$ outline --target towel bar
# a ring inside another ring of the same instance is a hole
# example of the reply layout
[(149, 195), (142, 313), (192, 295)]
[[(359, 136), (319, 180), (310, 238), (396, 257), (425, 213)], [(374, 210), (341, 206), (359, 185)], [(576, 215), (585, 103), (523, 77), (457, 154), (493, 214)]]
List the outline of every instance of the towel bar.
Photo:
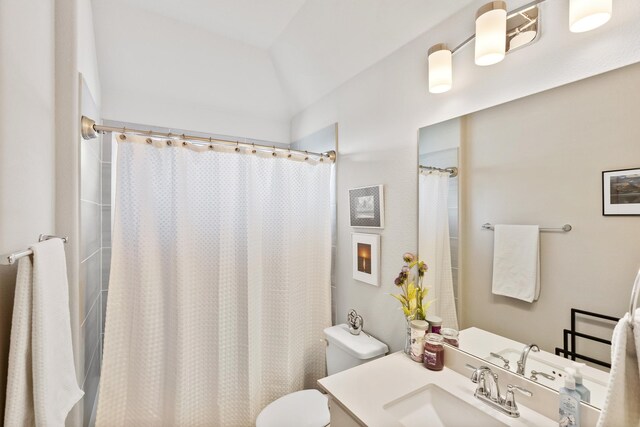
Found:
[[(19, 259), (33, 254), (33, 250), (29, 249), (24, 250), (15, 252), (8, 254), (2, 255), (0, 258), (0, 265), (13, 265)], [(41, 234), (38, 240), (40, 242), (52, 239), (57, 238), (61, 239), (65, 244), (69, 241), (68, 237), (61, 237), (53, 235)]]
[[(542, 227), (538, 230), (548, 232), (568, 232), (572, 230), (572, 226), (570, 224), (566, 224), (559, 228), (548, 228)], [(484, 229), (490, 230), (494, 230), (494, 225), (493, 225), (489, 223), (486, 223), (482, 225), (483, 230)]]

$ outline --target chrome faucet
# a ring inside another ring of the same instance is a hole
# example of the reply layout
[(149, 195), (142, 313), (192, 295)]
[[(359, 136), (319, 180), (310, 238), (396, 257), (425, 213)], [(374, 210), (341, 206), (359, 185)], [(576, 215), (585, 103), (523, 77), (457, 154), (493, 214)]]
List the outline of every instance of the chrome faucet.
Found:
[(519, 411), (515, 399), (515, 390), (530, 397), (534, 395), (528, 390), (521, 387), (509, 384), (507, 387), (507, 393), (503, 398), (500, 394), (498, 380), (498, 375), (492, 371), (488, 366), (481, 366), (478, 368), (467, 366), (475, 370), (471, 376), (471, 382), (478, 384), (474, 396), (495, 409), (511, 417), (519, 417)]
[(471, 381), (478, 384), (475, 394), (476, 398), (480, 394), (493, 400), (496, 401), (500, 398), (500, 394), (498, 380), (498, 375), (492, 371), (488, 366), (481, 366), (475, 370), (471, 377)]
[(524, 347), (522, 352), (520, 358), (517, 363), (517, 373), (524, 376), (526, 375), (525, 370), (527, 359), (530, 351), (538, 352), (540, 351), (539, 347), (535, 344), (531, 344)]

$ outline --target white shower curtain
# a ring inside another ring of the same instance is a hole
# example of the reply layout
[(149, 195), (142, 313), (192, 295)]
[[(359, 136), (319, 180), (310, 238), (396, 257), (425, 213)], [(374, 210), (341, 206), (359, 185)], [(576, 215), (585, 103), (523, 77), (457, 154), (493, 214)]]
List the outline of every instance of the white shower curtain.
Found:
[(146, 144), (144, 138), (127, 136), (118, 146), (117, 187), (112, 260), (97, 426), (250, 426), (263, 406), (284, 394), (312, 386), (325, 372), (323, 329), (330, 325), (330, 270), (331, 266), (330, 195), (331, 165), (323, 163), (300, 162), (263, 154), (243, 154), (190, 146), (167, 146), (164, 140)]
[(458, 329), (458, 324), (452, 276), (449, 226), (448, 213), (448, 198), (450, 174), (446, 172), (430, 171), (421, 173), (419, 179), (419, 258), (428, 264), (428, 271), (425, 277), (425, 285), (431, 288), (427, 299), (436, 299), (430, 309), (443, 319), (443, 326)]

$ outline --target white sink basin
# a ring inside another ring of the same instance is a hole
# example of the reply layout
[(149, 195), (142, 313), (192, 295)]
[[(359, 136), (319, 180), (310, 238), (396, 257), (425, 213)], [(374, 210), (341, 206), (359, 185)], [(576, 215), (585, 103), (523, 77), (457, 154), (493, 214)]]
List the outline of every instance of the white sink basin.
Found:
[(434, 384), (430, 384), (382, 406), (402, 427), (422, 427), (427, 425), (431, 427), (465, 427), (469, 426), (492, 427), (501, 427), (506, 425), (475, 407), (451, 394), (447, 391)]

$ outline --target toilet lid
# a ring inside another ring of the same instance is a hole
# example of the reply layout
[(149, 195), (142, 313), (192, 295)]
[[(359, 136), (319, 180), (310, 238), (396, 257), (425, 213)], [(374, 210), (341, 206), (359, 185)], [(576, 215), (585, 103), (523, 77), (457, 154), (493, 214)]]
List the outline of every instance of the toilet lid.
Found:
[(330, 416), (327, 397), (317, 390), (304, 390), (288, 394), (278, 399), (266, 406), (258, 416), (256, 420), (256, 427), (324, 427), (328, 425), (330, 421)]

